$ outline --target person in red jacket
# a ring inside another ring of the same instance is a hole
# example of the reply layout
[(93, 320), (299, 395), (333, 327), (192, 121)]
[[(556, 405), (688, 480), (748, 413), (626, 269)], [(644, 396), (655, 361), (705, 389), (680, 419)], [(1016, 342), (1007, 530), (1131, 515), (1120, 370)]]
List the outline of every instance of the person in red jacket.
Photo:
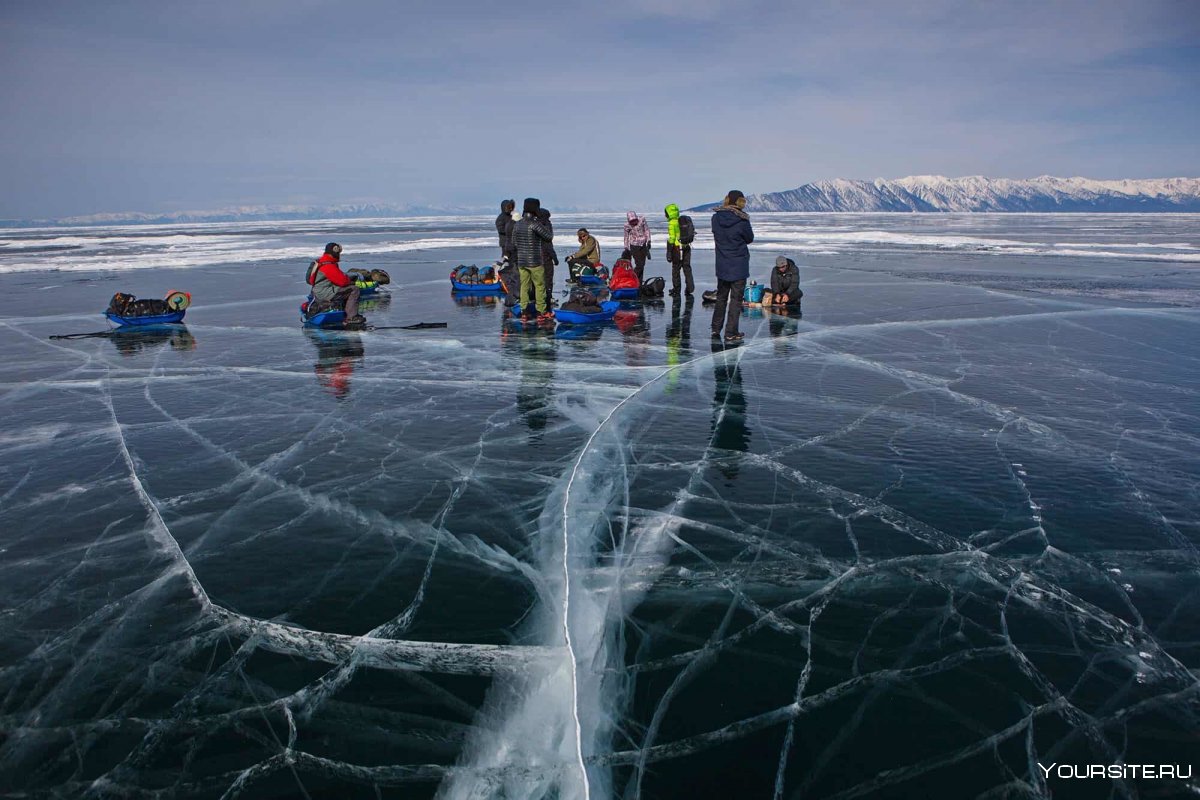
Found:
[(314, 300), (321, 304), (336, 308), (344, 308), (346, 315), (345, 325), (363, 324), (365, 320), (358, 312), (360, 290), (353, 279), (342, 271), (339, 264), (342, 248), (339, 244), (330, 242), (325, 247), (324, 254), (317, 260), (315, 269), (311, 270), (308, 279)]

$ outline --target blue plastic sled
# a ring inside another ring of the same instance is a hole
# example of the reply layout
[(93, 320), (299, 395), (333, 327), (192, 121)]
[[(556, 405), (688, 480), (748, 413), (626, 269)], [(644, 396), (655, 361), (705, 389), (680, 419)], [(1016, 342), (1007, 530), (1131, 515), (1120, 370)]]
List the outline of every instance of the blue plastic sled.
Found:
[(611, 289), (610, 294), (611, 298), (615, 300), (633, 300), (639, 297), (640, 290), (636, 287), (626, 287), (628, 288)]
[(453, 291), (477, 293), (500, 293), (504, 290), (502, 284), (499, 282), (484, 284), (473, 284), (461, 283), (451, 279), (451, 282)]
[(165, 314), (131, 317), (123, 317), (106, 311), (105, 316), (111, 322), (119, 326), (146, 326), (179, 323), (184, 319), (185, 311), (181, 310)]
[(600, 302), (601, 311), (597, 313), (583, 313), (561, 309), (555, 309), (553, 313), (560, 323), (579, 325), (600, 323), (611, 321), (620, 306), (620, 302), (611, 300)]
[(330, 310), (318, 313), (310, 317), (305, 315), (302, 311), (301, 317), (305, 326), (324, 328), (343, 326), (346, 318), (346, 314), (344, 310)]

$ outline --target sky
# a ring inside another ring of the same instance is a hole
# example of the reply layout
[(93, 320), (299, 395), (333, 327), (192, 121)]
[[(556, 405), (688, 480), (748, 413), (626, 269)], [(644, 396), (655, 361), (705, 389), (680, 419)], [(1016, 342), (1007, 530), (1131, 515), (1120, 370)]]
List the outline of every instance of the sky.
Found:
[(1200, 177), (1200, 0), (806, 2), (647, 0), (399, 3), (394, 0), (104, 0), (3, 0), (0, 4), (0, 157), (4, 175), (0, 218), (34, 219), (119, 211), (171, 212), (253, 204), (376, 202), (444, 206), (492, 206), (505, 197), (539, 196), (549, 208), (661, 208), (667, 201), (688, 205), (719, 199), (730, 187), (752, 193), (785, 190), (822, 178), (895, 178), (915, 174), (1129, 178)]

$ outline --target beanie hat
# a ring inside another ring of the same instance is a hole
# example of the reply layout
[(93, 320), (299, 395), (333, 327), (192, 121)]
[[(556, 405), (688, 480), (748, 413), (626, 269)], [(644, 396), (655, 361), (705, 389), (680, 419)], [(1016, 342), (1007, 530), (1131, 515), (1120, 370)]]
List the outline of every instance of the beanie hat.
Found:
[(522, 213), (536, 215), (540, 207), (540, 201), (536, 198), (524, 198)]
[(788, 262), (787, 258), (781, 255), (775, 259), (775, 265), (777, 268), (787, 266)]
[(331, 242), (326, 245), (324, 250), (325, 254), (333, 255), (335, 259), (339, 258), (342, 251), (341, 244)]

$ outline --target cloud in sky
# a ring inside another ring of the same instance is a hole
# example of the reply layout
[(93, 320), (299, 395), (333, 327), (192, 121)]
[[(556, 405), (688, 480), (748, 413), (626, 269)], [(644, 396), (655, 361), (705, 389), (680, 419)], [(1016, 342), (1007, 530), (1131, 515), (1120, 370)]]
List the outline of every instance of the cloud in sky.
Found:
[(179, 4), (146, 1), (63, 4), (9, 0), (0, 9), (0, 152), (9, 179), (0, 203), (1, 217), (57, 216), (110, 210), (204, 208), (236, 203), (337, 202), (365, 199), (434, 204), (488, 204), (502, 196), (538, 195), (551, 206), (659, 207), (668, 201), (701, 202), (736, 186), (752, 192), (785, 189), (816, 179), (894, 177), (915, 173), (1135, 177), (1200, 174), (1200, 150), (1194, 142), (1200, 115), (1200, 2), (777, 2), (706, 0), (619, 0), (605, 4), (460, 2), (433, 4), (272, 0)]

